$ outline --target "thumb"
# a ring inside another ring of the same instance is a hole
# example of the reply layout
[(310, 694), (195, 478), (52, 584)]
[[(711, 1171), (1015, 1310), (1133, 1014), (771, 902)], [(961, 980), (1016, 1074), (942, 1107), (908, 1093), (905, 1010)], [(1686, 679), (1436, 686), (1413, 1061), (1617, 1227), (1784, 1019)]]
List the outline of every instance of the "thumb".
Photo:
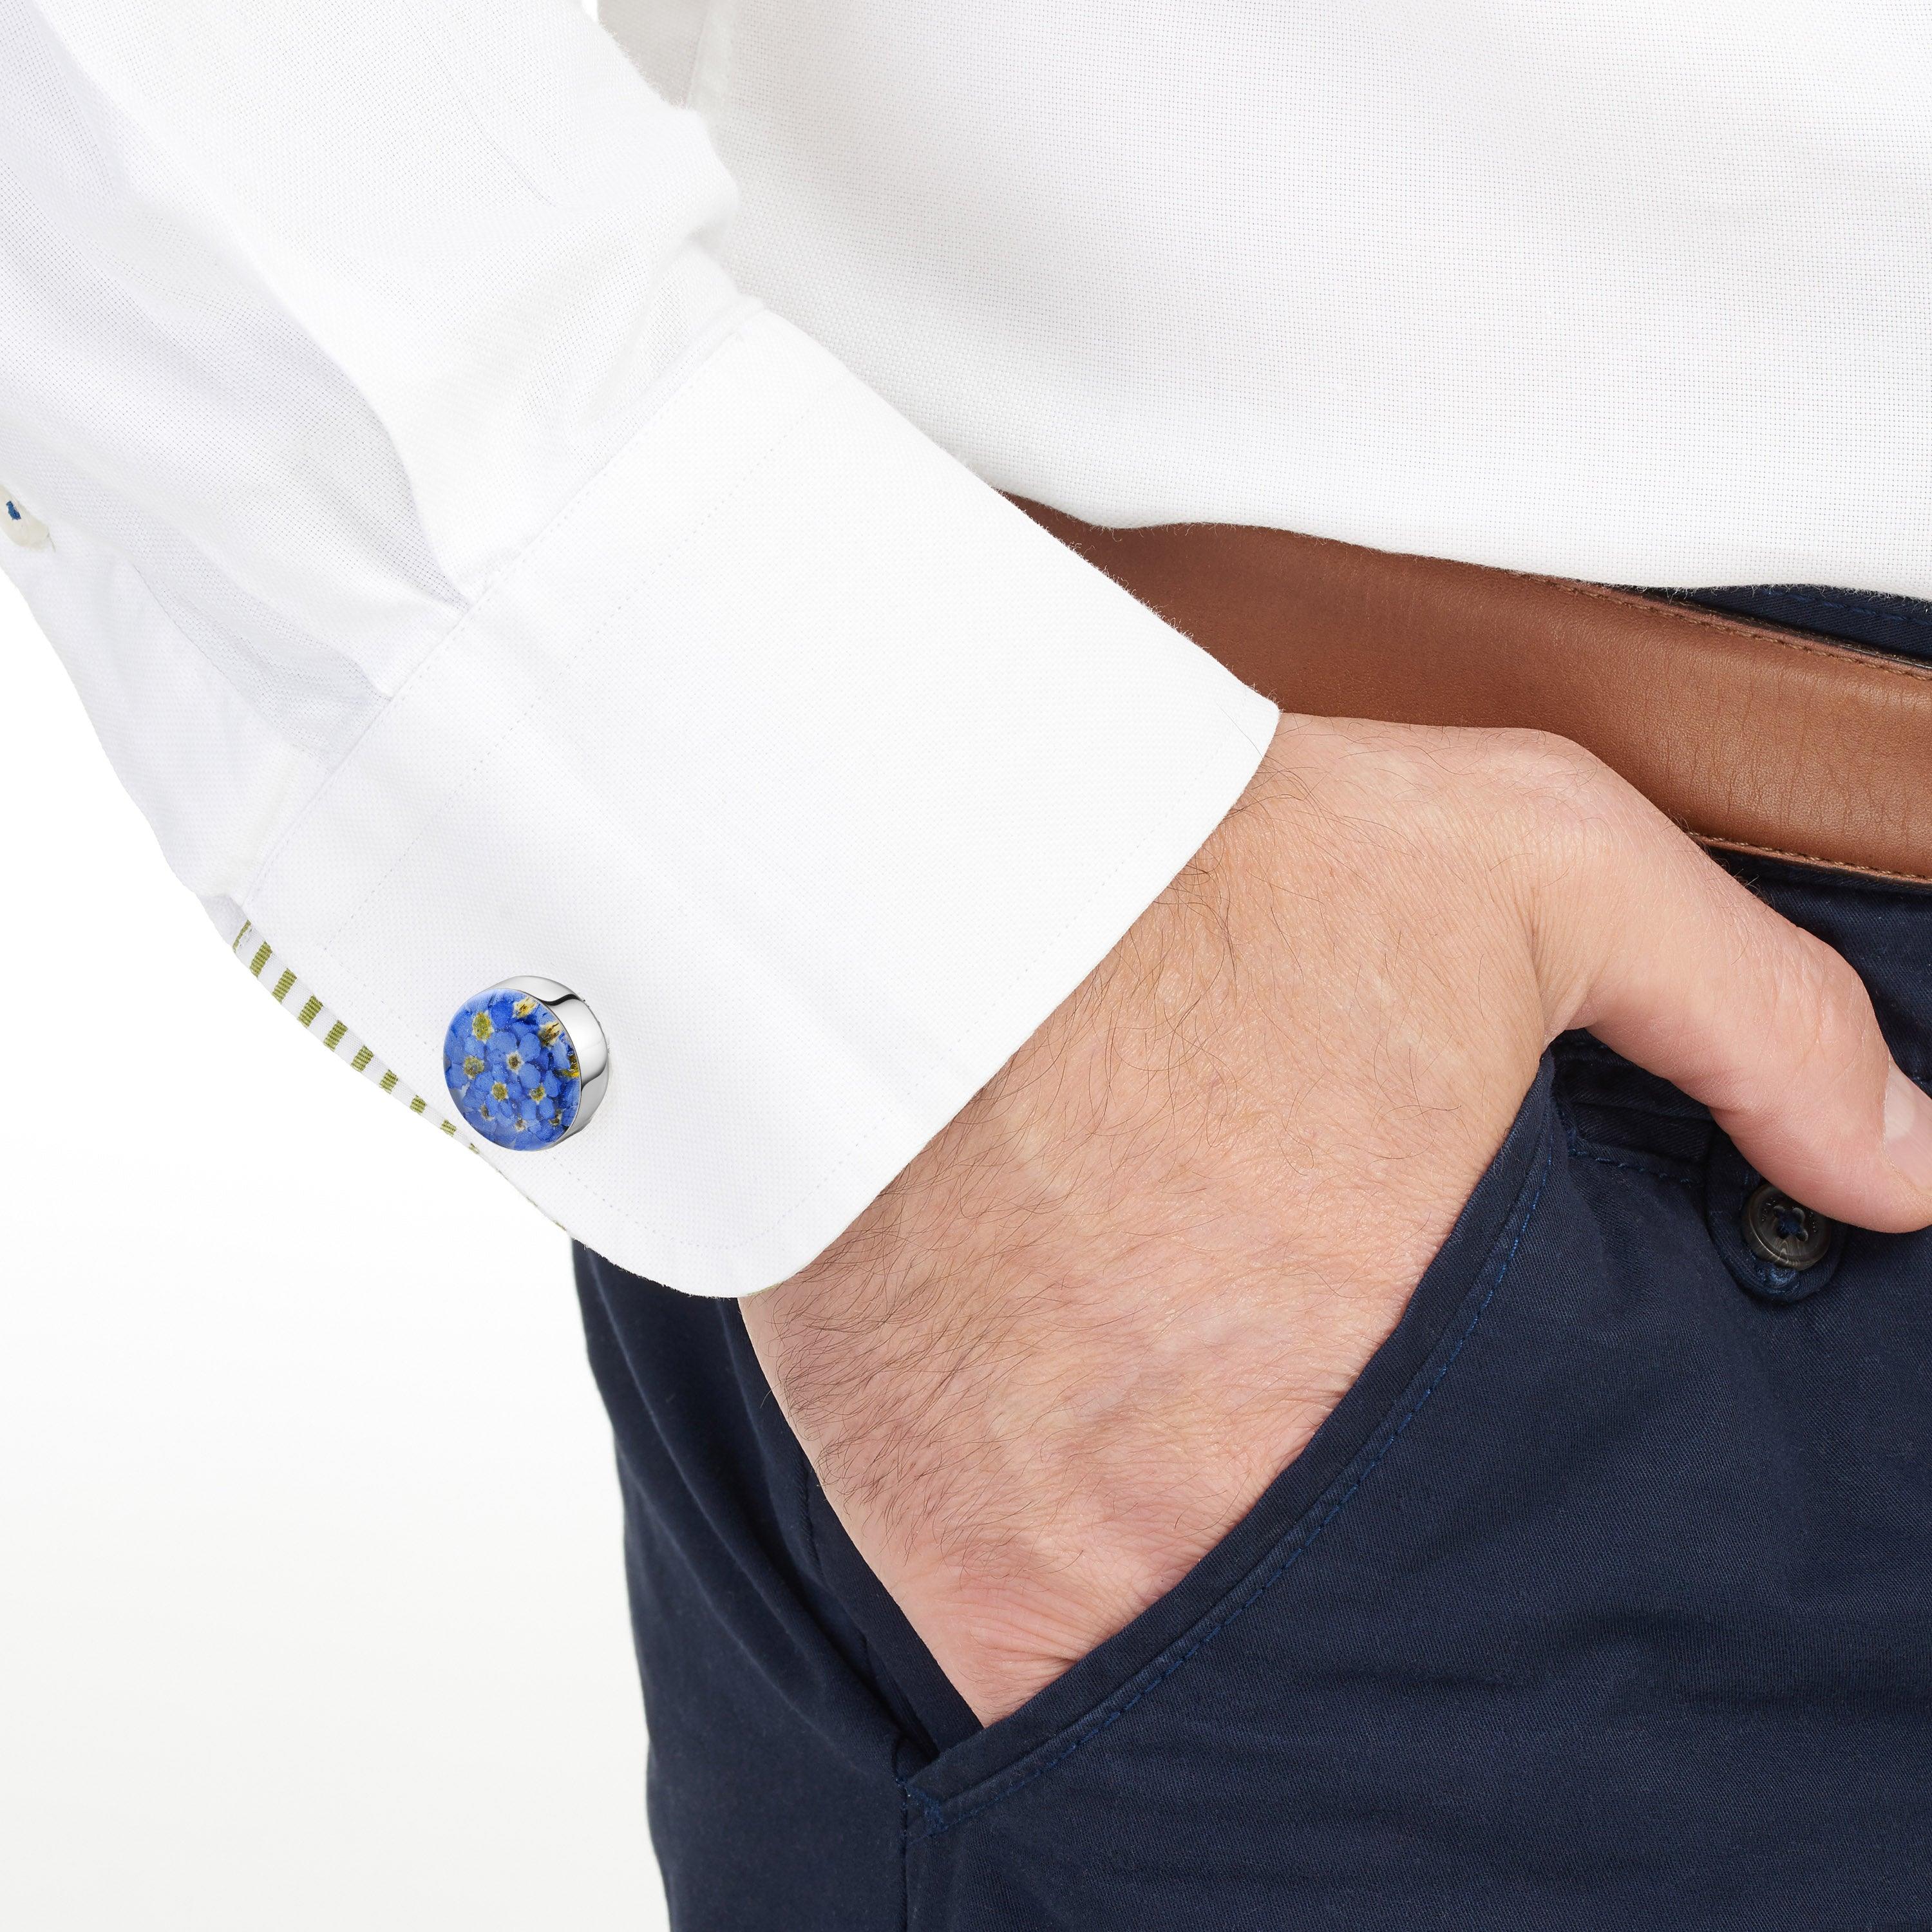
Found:
[(1751, 1164), (1790, 1197), (1831, 1217), (1883, 1232), (1904, 1232), (1932, 1224), (1932, 1101), (1893, 1062), (1861, 978), (1841, 955), (1760, 902), (1635, 793), (1613, 780), (1618, 794), (1591, 823), (1585, 856), (1544, 884), (1534, 923), (1544, 988), (1563, 988), (1551, 1016), (1556, 1027), (1585, 1026), (1615, 1050), (1705, 1103)]

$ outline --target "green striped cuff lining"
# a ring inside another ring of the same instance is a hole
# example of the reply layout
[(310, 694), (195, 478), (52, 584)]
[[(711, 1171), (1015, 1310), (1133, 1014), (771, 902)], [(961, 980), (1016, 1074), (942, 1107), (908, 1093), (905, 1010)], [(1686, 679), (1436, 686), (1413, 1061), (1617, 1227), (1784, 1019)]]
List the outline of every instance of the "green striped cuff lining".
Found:
[(402, 1084), (398, 1075), (378, 1059), (293, 972), (280, 962), (271, 944), (259, 938), (250, 922), (244, 923), (231, 944), (231, 952), (244, 961), (250, 974), (331, 1054), (346, 1061), (351, 1070), (361, 1074), (409, 1106), (411, 1112), (435, 1120), (442, 1132), (476, 1151), (475, 1143), (449, 1118), (430, 1112), (428, 1101)]

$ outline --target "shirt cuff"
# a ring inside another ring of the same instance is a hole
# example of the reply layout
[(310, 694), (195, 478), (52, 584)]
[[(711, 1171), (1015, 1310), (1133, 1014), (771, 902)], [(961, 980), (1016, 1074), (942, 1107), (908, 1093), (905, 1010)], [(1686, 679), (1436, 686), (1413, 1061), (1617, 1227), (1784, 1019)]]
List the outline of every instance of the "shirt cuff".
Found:
[(947, 458), (789, 325), (760, 312), (741, 325), (434, 649), (280, 838), (242, 896), (247, 917), (419, 1093), (440, 1094), (444, 1030), (471, 994), (534, 976), (568, 985), (595, 1012), (610, 1046), (608, 1088), (582, 1133), (540, 1152), (481, 1151), (556, 1220), (620, 1267), (702, 1294), (740, 1294), (785, 1279), (826, 1248), (1082, 980), (1188, 860), (1246, 785), (1273, 732), (1274, 708)]

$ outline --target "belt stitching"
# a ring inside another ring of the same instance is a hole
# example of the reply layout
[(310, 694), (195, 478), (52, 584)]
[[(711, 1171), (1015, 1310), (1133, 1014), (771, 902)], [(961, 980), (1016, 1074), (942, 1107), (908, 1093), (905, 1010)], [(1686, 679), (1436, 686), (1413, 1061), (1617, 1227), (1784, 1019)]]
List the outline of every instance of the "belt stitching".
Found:
[[(1859, 668), (1923, 685), (1932, 684), (1932, 666), (1897, 662), (1878, 654), (1848, 646), (1790, 637), (1742, 618), (1663, 604), (1645, 606), (1666, 622), (1692, 625), (1761, 640), (1774, 647), (1842, 665), (1848, 658)], [(1750, 844), (1712, 838), (1703, 842), (1747, 856), (1760, 856), (1851, 873), (1856, 875), (1920, 886), (1932, 884), (1932, 875), (1870, 866), (1851, 866), (1802, 851)], [(1543, 583), (1571, 595), (1630, 608), (1636, 601), (1629, 593), (1560, 578), (1527, 577), (1525, 580)]]
[(1932, 885), (1932, 875), (1850, 864), (1804, 852), (1750, 844), (1713, 836), (1700, 838), (1700, 843), (1742, 856), (1780, 860), (1831, 870), (1855, 877), (1920, 886)]
[(1850, 659), (1857, 666), (1922, 684), (1932, 684), (1932, 666), (1900, 662), (1874, 652), (1788, 636), (1768, 627), (1754, 625), (1745, 620), (1660, 604), (1648, 604), (1630, 593), (1563, 579), (1525, 575), (1524, 580), (1545, 584), (1579, 597), (1608, 602), (1628, 608), (1634, 604), (1648, 609), (1668, 622), (1693, 625), (1761, 639), (1778, 648), (1839, 664)]

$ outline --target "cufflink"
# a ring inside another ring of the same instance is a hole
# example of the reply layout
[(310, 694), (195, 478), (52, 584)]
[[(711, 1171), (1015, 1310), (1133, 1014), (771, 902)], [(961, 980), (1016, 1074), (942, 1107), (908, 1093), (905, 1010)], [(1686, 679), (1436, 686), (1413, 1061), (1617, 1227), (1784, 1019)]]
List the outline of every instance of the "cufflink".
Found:
[(476, 994), (456, 1010), (445, 1038), (446, 1084), (461, 1118), (482, 1138), (506, 1150), (535, 1150), (551, 1148), (583, 1129), (600, 1101), (608, 1081), (608, 1058), (605, 1036), (587, 1005), (566, 988), (548, 979), (525, 978)]

